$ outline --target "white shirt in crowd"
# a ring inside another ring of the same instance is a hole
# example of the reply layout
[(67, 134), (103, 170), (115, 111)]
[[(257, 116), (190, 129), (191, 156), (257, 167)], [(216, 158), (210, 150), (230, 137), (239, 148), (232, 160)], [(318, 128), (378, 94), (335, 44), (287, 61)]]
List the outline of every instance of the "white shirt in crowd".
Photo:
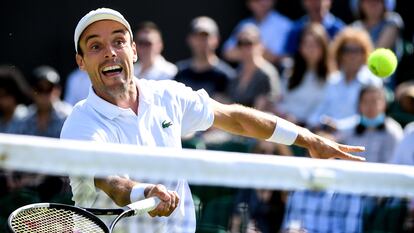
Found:
[(86, 72), (79, 69), (77, 69), (70, 73), (66, 82), (66, 88), (64, 97), (64, 101), (72, 105), (73, 106), (78, 102), (81, 100), (85, 99), (88, 95), (89, 89), (91, 85), (91, 83), (88, 75)]
[(341, 129), (347, 129), (355, 126), (353, 118), (358, 118), (358, 100), (360, 91), (363, 86), (369, 85), (382, 86), (382, 80), (371, 73), (366, 66), (363, 66), (352, 81), (348, 82), (345, 78), (343, 72), (338, 72), (334, 73), (328, 78), (328, 82), (324, 92), (322, 101), (310, 116), (308, 120), (307, 124), (311, 126), (316, 126), (320, 124), (323, 117), (329, 117), (331, 120), (339, 122), (346, 122), (346, 119), (351, 119), (349, 125), (341, 126)]
[(255, 18), (251, 17), (243, 20), (239, 22), (232, 34), (223, 45), (224, 51), (235, 47), (237, 43), (237, 39), (236, 37), (240, 29), (244, 28), (244, 25), (253, 23), (258, 27), (260, 31), (261, 41), (266, 49), (268, 49), (272, 54), (277, 55), (281, 55), (285, 53), (284, 48), (285, 42), (292, 27), (292, 22), (290, 19), (276, 11), (272, 10), (261, 22), (257, 22)]
[(288, 90), (288, 84), (287, 79), (284, 80), (285, 82), (283, 86), (282, 100), (278, 105), (278, 110), (284, 114), (288, 114), (293, 116), (300, 122), (305, 122), (309, 116), (323, 99), (323, 91), (325, 87), (325, 83), (318, 80), (317, 75), (313, 72), (306, 72), (303, 79), (301, 83), (292, 90)]
[(401, 142), (399, 143), (394, 151), (393, 156), (390, 162), (396, 164), (413, 166), (414, 164), (414, 131), (412, 127), (414, 126), (414, 122), (413, 122), (406, 126), (406, 130), (409, 125), (409, 129), (404, 131), (405, 133), (403, 138)]
[(154, 65), (144, 72), (142, 72), (142, 66), (139, 61), (135, 63), (134, 68), (135, 76), (141, 79), (156, 80), (170, 80), (174, 78), (177, 73), (177, 68), (174, 64), (167, 61), (165, 59), (163, 56), (159, 55), (155, 60)]
[[(62, 129), (61, 138), (137, 145), (139, 151), (139, 146), (158, 147), (170, 147), (181, 148), (181, 136), (211, 127), (213, 123), (214, 116), (210, 103), (210, 98), (204, 90), (195, 91), (178, 82), (168, 80), (158, 81), (136, 79), (139, 93), (139, 106), (137, 115), (130, 109), (121, 108), (110, 103), (97, 96), (91, 87), (87, 99), (78, 103), (74, 108), (72, 113), (66, 121)], [(164, 184), (170, 190), (174, 190), (180, 195), (180, 204), (170, 217), (160, 217), (152, 218), (148, 215), (144, 215), (137, 218), (131, 218), (127, 221), (133, 222), (127, 227), (135, 227), (132, 232), (171, 232), (194, 233), (196, 225), (195, 210), (189, 186), (185, 180), (180, 180), (171, 184)], [(109, 208), (108, 204), (113, 203), (104, 192), (95, 188), (93, 177), (70, 177), (74, 203), (79, 206), (101, 208)], [(173, 123), (168, 127), (163, 126), (164, 121)]]

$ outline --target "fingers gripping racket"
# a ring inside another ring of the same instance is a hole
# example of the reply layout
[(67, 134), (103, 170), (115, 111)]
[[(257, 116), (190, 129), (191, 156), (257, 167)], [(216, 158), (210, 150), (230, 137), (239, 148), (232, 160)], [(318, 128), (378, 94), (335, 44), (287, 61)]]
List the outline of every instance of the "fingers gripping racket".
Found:
[[(10, 232), (17, 233), (91, 233), (111, 233), (118, 221), (125, 217), (127, 217), (146, 213), (154, 209), (160, 201), (157, 197), (152, 197), (136, 202), (130, 204), (122, 208), (116, 209), (103, 209), (81, 208), (68, 205), (49, 203), (41, 203), (28, 205), (18, 208), (9, 216), (8, 225)], [(117, 215), (108, 228), (103, 221), (95, 215)]]

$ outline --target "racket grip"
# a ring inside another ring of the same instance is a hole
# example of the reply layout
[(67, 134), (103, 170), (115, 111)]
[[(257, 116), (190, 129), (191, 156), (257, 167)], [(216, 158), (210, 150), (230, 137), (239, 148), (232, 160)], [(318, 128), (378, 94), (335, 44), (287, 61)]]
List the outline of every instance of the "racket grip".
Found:
[(141, 214), (146, 213), (156, 208), (157, 206), (161, 201), (158, 197), (151, 197), (140, 201), (134, 202), (126, 206), (129, 208), (133, 210), (134, 210), (134, 215), (138, 215)]

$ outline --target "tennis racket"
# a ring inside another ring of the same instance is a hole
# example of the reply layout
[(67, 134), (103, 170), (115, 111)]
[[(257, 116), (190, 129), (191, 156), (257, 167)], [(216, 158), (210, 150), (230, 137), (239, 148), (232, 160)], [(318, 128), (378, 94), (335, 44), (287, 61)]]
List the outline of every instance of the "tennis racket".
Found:
[[(82, 208), (68, 205), (51, 203), (41, 203), (26, 205), (15, 210), (8, 218), (8, 227), (10, 232), (17, 233), (102, 233), (111, 233), (118, 221), (125, 217), (127, 217), (146, 213), (154, 209), (160, 201), (157, 197), (152, 197), (132, 203), (122, 208), (114, 209), (104, 209)], [(103, 221), (95, 215), (117, 215), (108, 228)]]

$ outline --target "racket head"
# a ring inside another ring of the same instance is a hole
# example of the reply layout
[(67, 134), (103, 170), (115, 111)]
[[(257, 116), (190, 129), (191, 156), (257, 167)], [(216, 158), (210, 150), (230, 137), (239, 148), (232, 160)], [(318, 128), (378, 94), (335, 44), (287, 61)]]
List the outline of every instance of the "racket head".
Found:
[(58, 232), (85, 233), (93, 232), (96, 233), (109, 233), (109, 230), (103, 221), (91, 213), (75, 206), (53, 203), (37, 203), (24, 206), (17, 209), (11, 213), (8, 219), (8, 231), (15, 233), (35, 233)]

